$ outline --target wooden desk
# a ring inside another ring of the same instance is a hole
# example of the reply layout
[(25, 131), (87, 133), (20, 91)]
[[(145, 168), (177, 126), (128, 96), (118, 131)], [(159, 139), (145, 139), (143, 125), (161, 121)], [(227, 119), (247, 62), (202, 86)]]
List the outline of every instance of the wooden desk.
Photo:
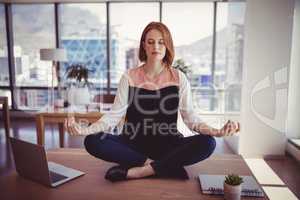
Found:
[(0, 97), (0, 104), (2, 104), (3, 114), (3, 118), (5, 130), (6, 135), (7, 139), (10, 135), (10, 116), (9, 112), (8, 99), (7, 97)]
[(103, 115), (99, 112), (89, 112), (84, 114), (78, 113), (69, 113), (62, 111), (54, 111), (50, 112), (41, 112), (36, 114), (36, 118), (37, 142), (40, 146), (45, 144), (45, 123), (53, 123), (58, 124), (59, 129), (59, 133), (60, 147), (64, 147), (64, 131), (65, 133), (64, 127), (64, 123), (68, 116), (73, 115), (74, 115), (75, 119), (75, 120), (84, 119), (91, 123), (95, 122), (96, 121)]
[[(38, 200), (42, 199), (53, 200), (61, 199), (68, 200), (81, 200), (85, 199), (92, 200), (117, 200), (121, 199), (140, 200), (154, 200), (158, 199), (163, 200), (222, 200), (224, 196), (212, 195), (205, 195), (201, 193), (199, 181), (196, 177), (199, 173), (216, 174), (226, 174), (234, 172), (240, 175), (251, 175), (251, 171), (241, 156), (233, 155), (225, 155), (213, 156), (206, 160), (193, 165), (186, 168), (190, 178), (189, 180), (181, 180), (165, 179), (149, 178), (113, 183), (103, 178), (107, 169), (116, 164), (106, 162), (89, 155), (84, 149), (71, 149), (66, 148), (62, 149), (52, 150), (47, 152), (48, 160), (56, 162), (72, 168), (80, 170), (86, 173), (85, 175), (62, 185), (54, 189), (44, 186), (21, 177), (13, 170), (8, 174), (0, 179), (1, 199), (8, 199), (21, 200), (25, 199)], [(267, 197), (261, 198), (242, 197), (241, 200), (267, 200)]]

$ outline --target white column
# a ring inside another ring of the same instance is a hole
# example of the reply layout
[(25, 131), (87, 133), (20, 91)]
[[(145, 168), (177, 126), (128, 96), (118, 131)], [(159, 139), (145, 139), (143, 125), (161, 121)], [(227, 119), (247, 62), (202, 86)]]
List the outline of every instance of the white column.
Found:
[(300, 139), (300, 0), (296, 0), (295, 2), (294, 19), (293, 26), (292, 49), (291, 58), (290, 73), (289, 86), (288, 105), (288, 109), (287, 132), (287, 137), (290, 138), (295, 138)]
[(288, 92), (288, 76), (290, 61), (294, 0), (248, 0), (246, 6), (245, 29), (245, 37), (243, 71), (241, 117), (241, 132), (239, 138), (238, 152), (247, 157), (262, 157), (265, 155), (281, 155), (285, 153), (286, 135), (287, 102)]

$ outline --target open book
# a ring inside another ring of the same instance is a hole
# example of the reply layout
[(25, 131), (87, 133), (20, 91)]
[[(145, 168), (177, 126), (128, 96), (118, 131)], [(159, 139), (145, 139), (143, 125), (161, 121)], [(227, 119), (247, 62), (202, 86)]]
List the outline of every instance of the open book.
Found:
[[(223, 190), (223, 186), (225, 178), (225, 175), (214, 175), (200, 174), (198, 177), (200, 181), (201, 189), (203, 194), (209, 194), (220, 195), (224, 194)], [(254, 178), (251, 176), (241, 176), (243, 179), (242, 187), (242, 191), (241, 195), (244, 196), (260, 197), (264, 197), (264, 194), (261, 188)]]

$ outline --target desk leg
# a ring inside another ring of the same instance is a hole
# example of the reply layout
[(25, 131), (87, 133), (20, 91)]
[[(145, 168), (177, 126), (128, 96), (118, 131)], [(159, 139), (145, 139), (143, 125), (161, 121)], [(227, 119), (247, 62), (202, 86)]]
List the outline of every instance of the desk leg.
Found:
[(45, 140), (45, 133), (44, 118), (40, 115), (38, 114), (36, 117), (36, 127), (37, 131), (36, 129), (37, 133), (37, 144), (42, 145), (44, 146)]
[(9, 110), (8, 101), (5, 101), (3, 105), (3, 113), (4, 123), (6, 135), (7, 138), (9, 138), (10, 134), (10, 119)]
[(64, 127), (64, 123), (60, 123), (58, 124), (59, 128), (59, 132), (60, 146), (62, 149), (64, 146), (64, 130), (65, 132)]

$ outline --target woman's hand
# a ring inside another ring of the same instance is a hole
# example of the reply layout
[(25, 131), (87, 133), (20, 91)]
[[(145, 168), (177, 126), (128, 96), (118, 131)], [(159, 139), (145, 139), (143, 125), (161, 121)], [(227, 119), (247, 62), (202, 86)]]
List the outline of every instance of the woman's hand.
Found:
[(76, 122), (74, 117), (72, 116), (73, 117), (69, 117), (66, 119), (64, 124), (65, 128), (70, 135), (80, 135), (84, 134), (82, 132), (82, 127)]
[(224, 126), (219, 130), (218, 130), (214, 136), (219, 137), (227, 136), (231, 136), (236, 133), (240, 131), (240, 126), (239, 122), (236, 123), (232, 121), (228, 120)]

